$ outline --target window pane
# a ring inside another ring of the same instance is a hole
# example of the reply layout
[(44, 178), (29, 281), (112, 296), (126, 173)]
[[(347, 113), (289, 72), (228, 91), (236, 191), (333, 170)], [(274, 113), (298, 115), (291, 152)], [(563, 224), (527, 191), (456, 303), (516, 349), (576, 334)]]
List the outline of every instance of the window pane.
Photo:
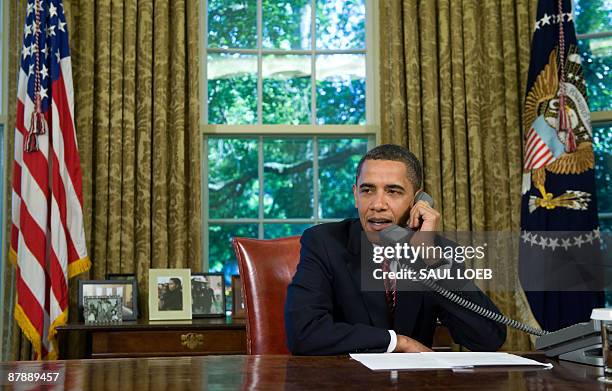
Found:
[(211, 136), (208, 140), (208, 158), (209, 218), (257, 218), (259, 202), (258, 159), (258, 143), (255, 139), (216, 138)]
[(609, 31), (612, 30), (612, 2), (609, 0), (574, 0), (575, 20), (574, 18), (577, 34), (582, 34)]
[(316, 46), (320, 49), (365, 49), (365, 4), (364, 0), (317, 0), (316, 5)]
[(354, 205), (352, 186), (355, 181), (356, 167), (362, 156), (367, 152), (368, 142), (367, 138), (343, 139), (327, 139), (321, 138), (319, 142), (319, 186), (320, 190), (319, 213), (322, 218), (342, 218), (357, 217), (357, 212)]
[(209, 124), (255, 124), (257, 120), (257, 56), (236, 54), (209, 54), (207, 63), (208, 83), (208, 106)]
[(223, 272), (226, 286), (226, 302), (231, 308), (231, 296), (227, 297), (231, 292), (231, 276), (234, 274), (239, 274), (237, 261), (232, 246), (232, 237), (248, 237), (257, 238), (258, 234), (258, 228), (257, 224), (218, 224), (209, 226), (209, 243), (204, 244), (209, 246), (209, 272)]
[[(600, 213), (608, 213), (612, 212), (612, 126), (594, 127), (593, 147), (596, 161), (595, 172), (597, 192), (598, 209)], [(612, 221), (608, 221), (609, 225)]]
[(278, 139), (264, 138), (264, 213), (266, 218), (313, 218), (313, 166), (312, 139)]
[(208, 0), (208, 46), (215, 48), (234, 48), (253, 49), (257, 48), (257, 24), (256, 20), (257, 8), (257, 0)]
[(292, 236), (301, 236), (304, 230), (313, 225), (311, 224), (264, 224), (264, 237), (267, 239), (271, 239)]
[(316, 64), (317, 86), (317, 123), (322, 124), (365, 124), (365, 82), (365, 55), (346, 55), (338, 54), (336, 55), (323, 55), (317, 56)]
[(263, 73), (263, 123), (268, 124), (310, 124), (311, 102), (311, 68), (309, 56), (291, 55), (268, 55), (263, 57), (262, 69)]
[(306, 50), (311, 48), (311, 0), (262, 0), (263, 18), (263, 48), (293, 50), (302, 49)]
[(587, 84), (587, 90), (589, 101), (589, 106), (591, 111), (612, 110), (612, 90), (610, 81), (612, 77), (612, 37), (583, 40), (579, 40), (579, 49), (583, 62), (583, 71), (585, 80)]

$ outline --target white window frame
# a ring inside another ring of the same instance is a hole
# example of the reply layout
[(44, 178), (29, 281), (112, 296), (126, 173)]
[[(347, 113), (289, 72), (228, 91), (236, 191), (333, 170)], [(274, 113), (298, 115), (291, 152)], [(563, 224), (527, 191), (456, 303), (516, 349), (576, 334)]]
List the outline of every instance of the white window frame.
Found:
[[(361, 50), (319, 50), (313, 47), (309, 50), (274, 50), (262, 49), (262, 29), (263, 25), (262, 0), (257, 0), (257, 31), (258, 49), (246, 50), (223, 50), (223, 52), (232, 52), (258, 54), (258, 125), (222, 125), (208, 124), (207, 94), (208, 90), (207, 75), (207, 29), (208, 23), (207, 0), (200, 0), (200, 32), (199, 36), (200, 62), (200, 96), (201, 110), (200, 121), (202, 164), (202, 243), (202, 260), (203, 270), (208, 270), (209, 244), (209, 228), (210, 224), (236, 223), (237, 219), (209, 219), (208, 169), (207, 164), (208, 149), (207, 136), (228, 136), (244, 138), (249, 137), (258, 139), (258, 177), (260, 189), (263, 189), (263, 138), (273, 136), (282, 137), (313, 138), (313, 177), (314, 211), (318, 211), (318, 142), (321, 138), (354, 137), (365, 137), (369, 138), (368, 147), (376, 146), (380, 141), (378, 54), (379, 43), (378, 18), (378, 0), (365, 0), (366, 12), (366, 48)], [(366, 125), (316, 125), (316, 76), (315, 61), (311, 61), (311, 125), (272, 125), (262, 124), (261, 98), (262, 94), (262, 58), (263, 54), (294, 54), (314, 56), (318, 54), (365, 54), (366, 60)], [(276, 223), (314, 224), (330, 221), (335, 221), (339, 219), (323, 219), (316, 215), (309, 219), (276, 219), (264, 218), (262, 205), (264, 192), (260, 191), (258, 219), (238, 219), (242, 223), (258, 224), (258, 238), (264, 238), (263, 224)], [(311, 31), (315, 31), (315, 20), (314, 13), (316, 0), (311, 0), (313, 15), (311, 22)]]

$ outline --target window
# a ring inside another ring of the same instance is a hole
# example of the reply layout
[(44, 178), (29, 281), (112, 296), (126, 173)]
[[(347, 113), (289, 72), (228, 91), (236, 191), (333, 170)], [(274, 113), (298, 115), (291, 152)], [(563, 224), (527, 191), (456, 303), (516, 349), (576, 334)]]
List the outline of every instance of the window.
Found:
[[(583, 61), (583, 71), (587, 86), (587, 93), (591, 112), (593, 135), (593, 147), (595, 155), (595, 175), (599, 216), (599, 224), (602, 231), (612, 232), (612, 89), (610, 84), (612, 61), (612, 4), (605, 0), (575, 0), (575, 23), (580, 53)], [(607, 289), (605, 293), (607, 306), (612, 305), (612, 293)]]
[(612, 86), (610, 82), (612, 74), (612, 3), (608, 0), (575, 0), (575, 23), (579, 49), (582, 56), (584, 77), (587, 83), (587, 91), (592, 118), (594, 149), (596, 161), (595, 169), (600, 227), (602, 231), (612, 231)]
[(203, 269), (224, 273), (228, 287), (231, 275), (239, 273), (231, 245), (231, 237), (242, 236), (267, 239), (301, 234), (310, 225), (356, 216), (351, 189), (357, 164), (360, 158), (375, 142), (377, 131), (374, 59), (372, 48), (375, 37), (367, 21), (374, 19), (373, 2), (362, 0), (238, 0), (203, 0), (202, 73), (203, 189)]

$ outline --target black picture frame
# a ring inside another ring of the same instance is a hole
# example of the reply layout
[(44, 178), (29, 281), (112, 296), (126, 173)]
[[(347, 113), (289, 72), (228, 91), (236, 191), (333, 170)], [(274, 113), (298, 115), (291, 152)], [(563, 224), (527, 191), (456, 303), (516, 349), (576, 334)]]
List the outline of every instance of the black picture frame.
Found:
[(124, 273), (126, 274), (120, 273), (108, 273), (106, 276), (106, 280), (129, 280), (127, 281), (137, 280), (136, 275), (132, 273)]
[[(223, 273), (192, 273), (190, 278), (191, 280), (192, 318), (204, 318), (225, 317), (226, 300), (225, 295), (225, 283)], [(212, 290), (212, 295), (206, 293), (206, 289)], [(209, 312), (203, 308), (209, 305)], [(210, 304), (207, 303), (209, 297), (211, 297)]]
[(138, 308), (138, 288), (136, 280), (78, 280), (78, 302), (79, 320), (84, 322), (83, 301), (84, 296), (113, 296), (118, 295), (116, 287), (120, 286), (124, 288), (123, 292), (131, 290), (130, 298), (124, 296), (123, 301), (123, 321), (137, 320), (139, 315)]

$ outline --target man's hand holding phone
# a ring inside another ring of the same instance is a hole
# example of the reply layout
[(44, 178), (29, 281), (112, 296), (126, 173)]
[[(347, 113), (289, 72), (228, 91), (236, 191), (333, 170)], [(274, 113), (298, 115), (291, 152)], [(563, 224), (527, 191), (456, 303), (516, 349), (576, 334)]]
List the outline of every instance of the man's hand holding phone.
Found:
[(408, 221), (408, 227), (414, 230), (421, 231), (437, 231), (441, 216), (439, 212), (423, 200), (418, 200), (411, 209)]
[[(430, 246), (435, 244), (435, 232), (438, 229), (441, 218), (440, 213), (433, 208), (433, 199), (426, 193), (421, 190), (415, 195), (415, 203), (411, 209), (407, 222), (407, 226), (412, 230), (416, 231), (410, 241), (413, 246), (426, 245)], [(423, 259), (429, 266), (429, 262), (434, 263), (438, 261), (437, 259)]]

